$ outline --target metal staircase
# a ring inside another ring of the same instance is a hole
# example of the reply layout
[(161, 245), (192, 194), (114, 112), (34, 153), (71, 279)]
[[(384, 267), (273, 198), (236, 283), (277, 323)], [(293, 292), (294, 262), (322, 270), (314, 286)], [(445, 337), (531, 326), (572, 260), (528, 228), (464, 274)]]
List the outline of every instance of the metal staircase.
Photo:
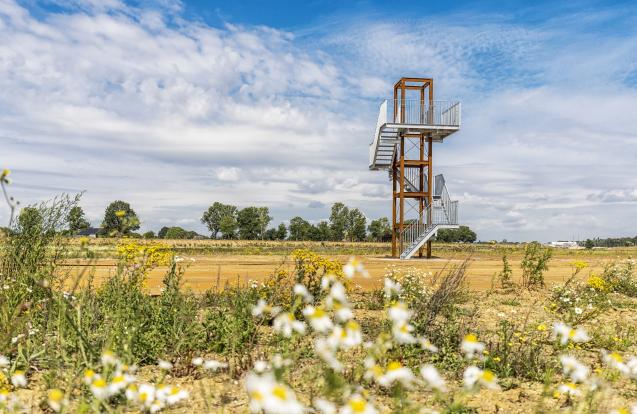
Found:
[(435, 187), (433, 199), (433, 203), (427, 207), (423, 214), (423, 219), (409, 223), (399, 234), (400, 242), (400, 259), (409, 259), (432, 237), (436, 235), (439, 229), (444, 228), (458, 228), (457, 205), (457, 201), (452, 201), (449, 196), (443, 175), (441, 174), (435, 177)]

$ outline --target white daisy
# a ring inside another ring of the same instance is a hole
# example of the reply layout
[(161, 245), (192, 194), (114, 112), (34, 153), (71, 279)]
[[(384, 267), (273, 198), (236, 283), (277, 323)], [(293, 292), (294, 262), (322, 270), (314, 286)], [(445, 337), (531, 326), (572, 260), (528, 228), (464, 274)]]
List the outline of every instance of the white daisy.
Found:
[(296, 320), (293, 314), (288, 312), (289, 313), (281, 313), (274, 319), (273, 326), (274, 331), (280, 333), (286, 337), (291, 337), (294, 332), (301, 334), (301, 335), (305, 333), (305, 325), (303, 322)]
[(444, 380), (440, 375), (437, 369), (432, 365), (423, 365), (420, 369), (421, 375), (429, 388), (442, 392), (446, 392), (446, 384)]
[(464, 337), (460, 347), (466, 358), (470, 360), (477, 356), (481, 357), (484, 350), (486, 346), (481, 342), (479, 342), (475, 334), (469, 334)]
[(27, 386), (27, 380), (24, 371), (19, 370), (15, 370), (11, 377), (11, 382), (14, 387), (19, 388), (23, 388)]
[(303, 313), (309, 321), (313, 329), (318, 332), (322, 333), (326, 333), (333, 327), (333, 323), (329, 316), (321, 307), (315, 307), (308, 304), (303, 311)]
[(479, 385), (489, 389), (499, 389), (497, 382), (497, 378), (493, 372), (489, 370), (483, 370), (475, 366), (469, 366), (465, 371), (463, 375), (463, 381), (465, 388), (472, 389)]
[(571, 356), (567, 355), (560, 356), (560, 361), (563, 367), (563, 374), (569, 376), (572, 382), (577, 383), (581, 383), (586, 381), (590, 373), (590, 369), (586, 366), (581, 363), (575, 358)]

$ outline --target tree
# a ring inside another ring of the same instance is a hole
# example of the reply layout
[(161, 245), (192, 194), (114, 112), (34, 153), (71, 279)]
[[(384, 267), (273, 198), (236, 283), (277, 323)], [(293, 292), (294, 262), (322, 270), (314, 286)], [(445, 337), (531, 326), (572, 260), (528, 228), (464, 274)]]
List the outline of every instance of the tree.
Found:
[(155, 237), (155, 233), (152, 231), (148, 231), (143, 234), (143, 238), (148, 239), (154, 239)]
[(168, 232), (169, 228), (170, 227), (164, 226), (159, 231), (157, 235), (157, 237), (162, 239), (166, 237), (166, 233)]
[(315, 226), (316, 230), (316, 240), (320, 241), (324, 241), (331, 240), (332, 236), (330, 226), (328, 222), (326, 221), (321, 221)]
[(391, 237), (391, 229), (389, 219), (385, 217), (383, 217), (376, 220), (372, 220), (368, 228), (371, 238), (376, 241), (382, 241), (386, 240)]
[(271, 229), (267, 229), (264, 234), (263, 237), (264, 240), (277, 240), (277, 229), (273, 228), (269, 228)]
[(453, 242), (472, 243), (477, 240), (477, 236), (475, 232), (471, 230), (468, 226), (461, 226), (457, 229), (442, 229), (438, 231), (436, 238), (437, 241), (444, 242)]
[(236, 238), (236, 233), (238, 225), (237, 220), (234, 215), (226, 215), (221, 218), (219, 225), (219, 229), (224, 239), (232, 239)]
[(346, 232), (348, 240), (353, 241), (361, 241), (365, 239), (366, 235), (367, 220), (363, 213), (357, 208), (351, 209), (348, 214)]
[(349, 217), (349, 209), (342, 203), (338, 202), (332, 205), (331, 211), (330, 220), (329, 218), (332, 239), (337, 241), (341, 241), (345, 238), (348, 225)]
[(275, 239), (278, 240), (285, 240), (287, 236), (287, 229), (285, 225), (286, 224), (281, 223), (280, 224), (277, 229)]
[(90, 227), (90, 223), (86, 220), (85, 215), (83, 209), (79, 206), (73, 206), (70, 210), (67, 216), (67, 220), (68, 228), (71, 233), (75, 233), (81, 230), (86, 229)]
[(109, 204), (105, 211), (104, 219), (102, 223), (102, 227), (106, 234), (117, 236), (127, 234), (140, 228), (139, 220), (135, 212), (131, 207), (129, 203), (120, 200), (116, 200)]
[(306, 240), (309, 238), (311, 230), (311, 224), (302, 218), (297, 216), (290, 220), (289, 231), (289, 239), (298, 241), (302, 240)]
[(585, 244), (585, 248), (591, 250), (589, 249), (593, 249), (594, 245), (594, 242), (590, 239), (586, 239)]
[(165, 236), (166, 239), (186, 239), (191, 238), (186, 230), (180, 227), (170, 227), (166, 233)]
[[(221, 222), (224, 217), (230, 216), (236, 218), (238, 208), (232, 205), (228, 205), (218, 202), (214, 202), (203, 214), (201, 221), (210, 230), (212, 238), (217, 238), (219, 232), (223, 232), (221, 229)], [(225, 223), (228, 224), (229, 220)]]
[(240, 239), (248, 240), (252, 240), (261, 238), (262, 230), (262, 214), (259, 208), (250, 206), (240, 210), (237, 215), (237, 220)]

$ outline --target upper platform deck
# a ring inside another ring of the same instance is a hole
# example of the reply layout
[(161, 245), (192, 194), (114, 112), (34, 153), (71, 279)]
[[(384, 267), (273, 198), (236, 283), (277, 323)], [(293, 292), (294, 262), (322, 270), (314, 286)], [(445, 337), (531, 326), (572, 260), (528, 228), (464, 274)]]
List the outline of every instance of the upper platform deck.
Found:
[(379, 121), (383, 116), (384, 111), (384, 127), (401, 131), (410, 132), (425, 132), (432, 133), (434, 141), (441, 141), (448, 136), (460, 128), (461, 118), (461, 106), (460, 102), (454, 101), (431, 101), (411, 99), (385, 100), (381, 106), (379, 116)]
[(399, 137), (403, 134), (416, 134), (425, 133), (431, 136), (432, 142), (441, 142), (450, 135), (459, 130), (461, 122), (461, 103), (456, 101), (432, 101), (421, 99), (411, 100), (407, 99), (384, 100), (380, 107), (376, 129), (370, 148), (369, 167), (374, 170), (390, 168), (391, 163)]

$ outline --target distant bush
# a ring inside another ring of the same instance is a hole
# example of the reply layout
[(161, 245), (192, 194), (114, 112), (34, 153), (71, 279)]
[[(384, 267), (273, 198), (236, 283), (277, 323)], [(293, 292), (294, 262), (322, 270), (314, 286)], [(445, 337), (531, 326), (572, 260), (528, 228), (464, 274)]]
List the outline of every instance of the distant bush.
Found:
[(527, 288), (545, 287), (544, 277), (544, 273), (548, 268), (549, 261), (552, 256), (552, 250), (549, 248), (544, 248), (537, 242), (533, 242), (526, 245), (524, 249), (524, 255), (521, 263), (522, 273), (522, 286)]

